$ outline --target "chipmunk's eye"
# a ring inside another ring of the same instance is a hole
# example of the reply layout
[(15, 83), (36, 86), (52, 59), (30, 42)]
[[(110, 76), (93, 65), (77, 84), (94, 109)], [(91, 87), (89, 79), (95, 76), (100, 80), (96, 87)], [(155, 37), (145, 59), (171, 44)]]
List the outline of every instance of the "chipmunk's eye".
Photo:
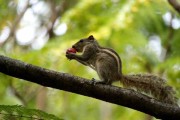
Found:
[(80, 40), (80, 42), (83, 42), (83, 40)]

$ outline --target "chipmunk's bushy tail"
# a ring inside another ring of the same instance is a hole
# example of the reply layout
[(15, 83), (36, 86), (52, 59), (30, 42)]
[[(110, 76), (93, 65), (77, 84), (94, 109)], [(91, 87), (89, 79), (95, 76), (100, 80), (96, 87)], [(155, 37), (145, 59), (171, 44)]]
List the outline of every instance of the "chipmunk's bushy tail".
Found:
[(165, 80), (157, 76), (156, 76), (149, 74), (143, 74), (145, 75), (140, 74), (137, 74), (133, 75), (124, 75), (122, 79), (121, 80), (122, 84), (126, 87), (134, 88), (139, 91), (142, 91), (148, 94), (150, 93), (153, 96), (159, 100), (166, 103), (170, 104), (177, 105), (177, 100), (175, 96), (174, 97), (175, 92), (172, 88), (171, 86), (166, 85)]

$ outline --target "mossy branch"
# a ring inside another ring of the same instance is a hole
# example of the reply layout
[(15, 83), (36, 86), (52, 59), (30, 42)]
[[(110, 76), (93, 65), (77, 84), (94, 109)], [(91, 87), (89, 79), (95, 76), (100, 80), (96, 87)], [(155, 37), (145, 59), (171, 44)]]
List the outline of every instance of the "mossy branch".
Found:
[(95, 98), (101, 100), (109, 102), (115, 104), (123, 106), (137, 110), (153, 116), (160, 119), (180, 119), (180, 108), (178, 107), (172, 106), (168, 104), (162, 103), (154, 99), (137, 92), (133, 90), (117, 87), (108, 85), (104, 85), (98, 84), (94, 85), (92, 81), (65, 73), (55, 72), (57, 71), (50, 70), (29, 64), (13, 59), (0, 55), (0, 72), (18, 78), (35, 83), (39, 84), (40, 85), (53, 88), (70, 92), (78, 94)]

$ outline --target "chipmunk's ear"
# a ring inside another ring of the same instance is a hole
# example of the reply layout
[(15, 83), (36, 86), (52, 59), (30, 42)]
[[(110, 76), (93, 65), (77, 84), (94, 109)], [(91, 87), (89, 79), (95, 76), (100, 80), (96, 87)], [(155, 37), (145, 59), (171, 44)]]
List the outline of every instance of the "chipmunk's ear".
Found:
[(90, 40), (95, 40), (93, 36), (94, 35), (91, 35), (87, 38)]

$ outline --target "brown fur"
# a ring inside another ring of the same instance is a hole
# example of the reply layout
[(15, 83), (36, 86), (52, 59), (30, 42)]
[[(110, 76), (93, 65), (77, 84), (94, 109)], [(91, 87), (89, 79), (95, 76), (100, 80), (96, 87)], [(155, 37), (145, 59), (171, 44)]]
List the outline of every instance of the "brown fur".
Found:
[(122, 79), (121, 80), (122, 84), (126, 87), (134, 88), (138, 90), (138, 91), (142, 91), (149, 94), (153, 95), (153, 96), (161, 101), (165, 102), (166, 103), (173, 104), (177, 104), (176, 101), (177, 101), (175, 97), (174, 96), (175, 92), (173, 90), (171, 86), (166, 85), (165, 80), (157, 76), (149, 74), (137, 74), (135, 75), (124, 75)]

